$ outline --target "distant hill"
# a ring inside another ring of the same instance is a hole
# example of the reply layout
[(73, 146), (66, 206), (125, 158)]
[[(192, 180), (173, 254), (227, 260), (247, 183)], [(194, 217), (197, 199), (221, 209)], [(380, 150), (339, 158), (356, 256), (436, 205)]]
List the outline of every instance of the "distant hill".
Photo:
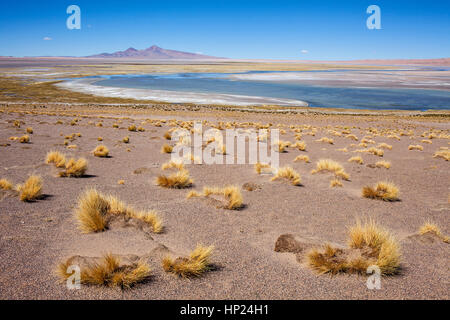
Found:
[(182, 60), (191, 59), (221, 59), (216, 57), (199, 54), (166, 49), (161, 48), (155, 45), (153, 45), (147, 49), (139, 50), (131, 47), (124, 51), (119, 51), (112, 53), (103, 53), (95, 55), (88, 56), (88, 58), (126, 58), (149, 59), (178, 59)]

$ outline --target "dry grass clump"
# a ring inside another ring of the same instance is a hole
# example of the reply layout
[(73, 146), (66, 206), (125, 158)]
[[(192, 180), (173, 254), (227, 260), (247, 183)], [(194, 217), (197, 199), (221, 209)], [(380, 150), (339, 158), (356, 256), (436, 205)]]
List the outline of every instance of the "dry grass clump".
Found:
[(29, 143), (30, 139), (31, 138), (27, 135), (25, 135), (21, 137), (20, 136), (19, 141), (21, 143)]
[(293, 161), (295, 162), (304, 161), (305, 163), (309, 163), (310, 161), (309, 157), (305, 155), (300, 155), (296, 157)]
[(433, 234), (442, 240), (443, 242), (448, 243), (450, 241), (448, 236), (443, 235), (439, 227), (434, 223), (430, 221), (429, 221), (427, 222), (426, 222), (421, 226), (419, 230), (419, 234), (422, 235), (429, 233)]
[(330, 183), (330, 187), (342, 187), (343, 185), (341, 181), (335, 178), (336, 179), (331, 180)]
[(363, 161), (362, 157), (358, 156), (353, 156), (355, 157), (350, 157), (352, 158), (348, 159), (348, 162), (355, 162), (361, 165), (362, 164), (365, 162)]
[(349, 176), (345, 171), (343, 167), (338, 163), (332, 160), (328, 159), (320, 159), (316, 164), (316, 169), (312, 170), (311, 173), (313, 174), (321, 172), (330, 172), (335, 174), (335, 176), (341, 178), (345, 180), (349, 180)]
[(173, 149), (173, 147), (167, 144), (164, 144), (161, 149), (161, 153), (172, 153)]
[(32, 175), (26, 180), (24, 184), (20, 185), (17, 186), (17, 190), (19, 193), (19, 197), (21, 201), (30, 202), (39, 199), (42, 195), (42, 187), (43, 183), (41, 177), (36, 175)]
[(94, 189), (87, 189), (83, 194), (78, 201), (78, 207), (75, 212), (75, 215), (79, 224), (79, 228), (83, 233), (100, 232), (106, 229), (108, 220), (107, 215), (110, 209), (110, 205), (103, 195), (102, 195)]
[(7, 179), (2, 178), (1, 180), (0, 178), (0, 189), (5, 190), (11, 190), (13, 188), (13, 184)]
[(201, 246), (203, 245), (199, 245), (190, 253), (189, 257), (179, 257), (175, 259), (169, 257), (165, 257), (162, 262), (163, 269), (167, 272), (172, 273), (176, 275), (184, 278), (193, 277), (197, 277), (210, 269), (210, 257), (212, 253), (214, 248), (213, 246), (207, 247)]
[(125, 181), (121, 179), (122, 180), (118, 180), (118, 184), (120, 185), (124, 185), (125, 183)]
[(291, 145), (291, 147), (296, 148), (301, 151), (305, 151), (306, 149), (306, 143), (303, 141), (297, 141), (297, 142)]
[(326, 142), (324, 143), (334, 144), (334, 140), (330, 138), (326, 137), (322, 137), (322, 138), (315, 141), (320, 142)]
[(76, 161), (73, 157), (66, 163), (65, 168), (65, 170), (59, 173), (60, 178), (61, 177), (80, 177), (84, 176), (87, 170), (87, 166), (88, 162), (85, 158), (81, 158), (77, 160)]
[(75, 211), (75, 215), (79, 225), (79, 229), (84, 233), (99, 232), (103, 231), (107, 228), (110, 217), (110, 215), (123, 215), (129, 218), (134, 218), (148, 223), (152, 228), (154, 233), (161, 233), (163, 228), (161, 219), (156, 214), (154, 211), (147, 212), (141, 211), (137, 211), (133, 208), (128, 206), (117, 198), (112, 196), (105, 196), (94, 189), (87, 189), (80, 197), (78, 201), (78, 206)]
[(172, 138), (171, 132), (169, 131), (168, 131), (164, 133), (163, 137), (167, 140), (171, 140)]
[(439, 150), (434, 153), (433, 158), (441, 158), (447, 161), (449, 161), (450, 159), (450, 150), (446, 149), (442, 150)]
[(373, 147), (370, 148), (365, 151), (367, 152), (377, 156), (382, 157), (384, 155), (384, 151), (380, 149)]
[(99, 157), (108, 157), (109, 153), (109, 149), (106, 146), (102, 145), (98, 145), (93, 151), (94, 156)]
[(98, 137), (97, 140), (98, 141), (103, 141), (103, 138), (102, 137)]
[(254, 168), (257, 174), (261, 174), (262, 172), (267, 173), (271, 173), (272, 171), (272, 169), (270, 165), (269, 164), (257, 162), (254, 166)]
[(168, 176), (162, 175), (158, 176), (156, 180), (156, 184), (162, 187), (169, 188), (181, 189), (182, 188), (188, 188), (192, 186), (193, 182), (194, 181), (190, 178), (189, 171), (185, 169), (183, 169), (171, 174)]
[(198, 191), (193, 190), (191, 192), (190, 190), (186, 196), (186, 199), (189, 199), (194, 197), (198, 197), (202, 196), (202, 194), (197, 192)]
[(390, 145), (386, 143), (382, 143), (378, 144), (377, 148), (383, 149), (392, 150), (392, 145)]
[(280, 179), (285, 179), (289, 181), (292, 185), (296, 186), (301, 185), (301, 178), (298, 172), (297, 172), (291, 167), (287, 166), (285, 167), (279, 168), (276, 172), (274, 177), (270, 180), (274, 181)]
[(345, 137), (353, 140), (356, 141), (358, 141), (358, 139), (354, 134), (350, 134)]
[(391, 163), (388, 161), (384, 161), (385, 160), (381, 161), (377, 161), (375, 164), (375, 166), (379, 168), (383, 167), (387, 169), (389, 169), (391, 167)]
[(130, 125), (128, 128), (128, 131), (135, 132), (137, 131), (137, 127), (133, 124), (134, 125)]
[(280, 152), (278, 153), (284, 153), (288, 151), (285, 149), (291, 145), (291, 143), (287, 141), (283, 141), (279, 140), (277, 144), (275, 144), (276, 151)]
[(29, 134), (33, 134), (33, 128), (31, 127), (27, 127), (26, 130), (27, 133)]
[(378, 182), (374, 187), (366, 186), (362, 189), (362, 196), (366, 198), (382, 200), (387, 201), (394, 201), (399, 200), (398, 195), (399, 197), (399, 190), (393, 183), (389, 182)]
[(423, 151), (423, 146), (419, 145), (409, 145), (408, 148), (408, 150), (416, 150)]
[[(230, 185), (223, 188), (212, 187), (214, 188), (208, 187), (204, 187), (203, 192), (204, 196), (207, 197), (211, 195), (221, 195), (225, 198), (226, 202), (225, 208), (231, 210), (235, 210), (239, 209), (243, 207), (243, 198), (239, 186)], [(195, 194), (191, 194), (190, 197), (196, 196)]]
[(387, 138), (393, 138), (391, 139), (401, 140), (401, 139), (398, 135), (392, 134), (390, 135), (388, 135)]
[(65, 166), (66, 160), (66, 159), (65, 155), (57, 151), (51, 151), (47, 153), (46, 158), (46, 163), (48, 164), (53, 163), (57, 168), (61, 168)]
[(432, 144), (432, 140), (429, 140), (425, 139), (420, 141), (423, 143), (425, 143)]
[(151, 226), (152, 226), (153, 232), (156, 233), (161, 233), (163, 230), (163, 223), (162, 221), (154, 210), (146, 212), (147, 211), (135, 211), (131, 208), (127, 208), (126, 210), (126, 214), (132, 217), (140, 220), (145, 222)]
[[(110, 254), (106, 254), (99, 260), (101, 261), (88, 264), (81, 269), (80, 280), (81, 284), (114, 287), (119, 287), (123, 289), (127, 289), (137, 284), (146, 280), (150, 277), (151, 273), (150, 267), (143, 261), (128, 265), (121, 264), (120, 257)], [(67, 271), (71, 264), (71, 258), (65, 262), (59, 264), (56, 270), (62, 281), (66, 281), (70, 276)]]
[(336, 248), (327, 243), (322, 249), (315, 248), (309, 251), (306, 256), (308, 265), (320, 274), (327, 273), (335, 274), (340, 273), (351, 273), (366, 274), (368, 267), (374, 265), (379, 267), (382, 275), (393, 275), (399, 272), (401, 255), (399, 245), (395, 238), (387, 231), (379, 227), (374, 221), (370, 220), (363, 225), (358, 221), (355, 226), (349, 228), (349, 249), (344, 249)]
[(162, 170), (166, 170), (174, 168), (178, 170), (183, 170), (184, 168), (184, 164), (182, 162), (172, 161), (171, 159), (171, 161), (164, 163), (161, 168)]
[(129, 137), (127, 136), (122, 139), (123, 143), (129, 143)]

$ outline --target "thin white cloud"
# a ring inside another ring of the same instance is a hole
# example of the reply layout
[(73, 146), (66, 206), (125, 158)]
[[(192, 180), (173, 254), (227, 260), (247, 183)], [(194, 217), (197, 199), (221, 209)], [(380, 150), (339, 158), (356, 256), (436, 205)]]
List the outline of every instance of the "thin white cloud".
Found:
[(309, 52), (309, 51), (304, 49), (300, 51), (302, 52), (300, 53), (304, 54), (308, 54)]
[(50, 37), (44, 37), (43, 40), (45, 41), (49, 41), (53, 39)]

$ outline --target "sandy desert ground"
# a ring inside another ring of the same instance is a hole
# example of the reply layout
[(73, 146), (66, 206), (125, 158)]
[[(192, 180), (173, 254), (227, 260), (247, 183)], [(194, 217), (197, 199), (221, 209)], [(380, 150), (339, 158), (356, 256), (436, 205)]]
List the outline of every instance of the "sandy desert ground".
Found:
[[(448, 114), (411, 116), (407, 113), (386, 115), (323, 115), (310, 112), (295, 114), (216, 111), (156, 111), (124, 107), (101, 108), (93, 105), (28, 105), (4, 103), (0, 106), (0, 176), (16, 184), (23, 183), (31, 173), (43, 178), (43, 197), (33, 202), (20, 201), (15, 190), (0, 190), (0, 298), (5, 299), (368, 299), (449, 299), (449, 246), (439, 237), (432, 234), (419, 235), (419, 228), (428, 220), (439, 226), (443, 235), (449, 235), (450, 191), (450, 162), (433, 156), (436, 151), (449, 151), (450, 126)], [(162, 145), (170, 142), (163, 137), (168, 130), (194, 120), (206, 121), (206, 128), (222, 122), (236, 128), (249, 129), (266, 125), (282, 130), (280, 139), (294, 143), (299, 132), (306, 145), (305, 152), (290, 146), (280, 155), (280, 166), (289, 165), (301, 175), (301, 186), (295, 186), (283, 181), (271, 181), (271, 175), (258, 175), (252, 165), (187, 165), (194, 186), (183, 189), (168, 189), (155, 184), (155, 179), (164, 172), (160, 166), (170, 160), (170, 154), (160, 152)], [(306, 261), (307, 249), (329, 243), (337, 247), (346, 247), (349, 228), (358, 218), (375, 220), (397, 239), (401, 252), (401, 262), (398, 274), (382, 277), (380, 290), (369, 290), (366, 285), (367, 276), (355, 274), (320, 275), (309, 267)], [(131, 258), (138, 256), (151, 267), (151, 277), (129, 289), (82, 285), (81, 290), (68, 290), (55, 273), (58, 264), (71, 256), (100, 257), (107, 252)], [(105, 194), (114, 195), (135, 208), (145, 210), (154, 209), (163, 221), (163, 233), (155, 233), (132, 223), (114, 220), (106, 231), (84, 234), (79, 229), (74, 215), (79, 197), (90, 186)], [(184, 279), (164, 271), (160, 262), (166, 255), (187, 256), (199, 244), (214, 245), (210, 270), (195, 278)], [(241, 210), (226, 210), (217, 197), (197, 197), (186, 199), (188, 192), (194, 190), (201, 192), (204, 186), (223, 186), (227, 184), (237, 185), (241, 190), (244, 206)], [(82, 178), (58, 177), (59, 168), (45, 163), (47, 151), (56, 150), (71, 157), (88, 159), (88, 170)], [(362, 188), (384, 180), (391, 181), (400, 189), (399, 201), (382, 201), (361, 197)], [(349, 175), (349, 180), (340, 180), (342, 187), (330, 187), (331, 173), (311, 174), (319, 159), (331, 159), (340, 163)], [(355, 151), (378, 147), (381, 142), (393, 146), (381, 156)], [(91, 150), (102, 144), (108, 147), (110, 158), (95, 157)], [(34, 129), (27, 144), (9, 138), (26, 135), (28, 126)], [(283, 237), (288, 243), (275, 250), (277, 239), (287, 233), (294, 237)], [(379, 160), (390, 161), (390, 169), (372, 166)], [(310, 163), (292, 161), (299, 155), (309, 156)], [(347, 161), (357, 155), (362, 156), (363, 164)], [(131, 132), (126, 128), (133, 124), (146, 130)], [(333, 138), (333, 144), (317, 141), (323, 137)], [(409, 145), (421, 145), (424, 150), (409, 150)], [(79, 132), (81, 137), (64, 138)], [(250, 182), (255, 190), (245, 190)], [(121, 141), (129, 136), (129, 144)]]
[[(450, 124), (449, 111), (378, 111), (266, 106), (253, 107), (184, 105), (93, 96), (64, 90), (55, 86), (59, 79), (94, 75), (161, 72), (218, 72), (256, 70), (311, 70), (349, 67), (344, 65), (260, 62), (157, 63), (59, 59), (26, 59), (0, 58), (0, 299), (449, 299), (449, 254), (450, 172), (449, 168)], [(203, 129), (218, 128), (223, 133), (226, 128), (244, 131), (266, 128), (280, 130), (280, 140), (292, 143), (279, 153), (280, 167), (291, 166), (300, 177), (292, 176), (295, 185), (284, 179), (272, 180), (274, 174), (257, 174), (253, 164), (229, 165), (185, 164), (193, 183), (182, 188), (166, 188), (156, 184), (156, 179), (177, 170), (162, 170), (162, 166), (170, 161), (172, 154), (160, 152), (164, 144), (175, 145), (166, 137), (177, 127), (191, 130), (195, 121), (203, 122)], [(356, 258), (373, 259), (374, 251), (380, 262), (382, 249), (348, 248), (349, 228), (357, 222), (371, 219), (388, 231), (397, 247), (387, 252), (396, 258), (389, 262), (394, 268), (381, 278), (381, 290), (368, 290), (366, 283), (365, 264)], [(109, 252), (122, 260), (108, 285), (84, 285), (78, 290), (69, 290), (57, 271), (62, 262), (77, 261), (83, 270)], [(80, 198), (88, 188), (94, 188), (105, 196), (92, 211), (101, 214), (106, 226), (104, 231), (83, 233), (76, 215)], [(198, 277), (181, 278), (163, 268), (163, 260), (169, 255), (180, 266), (198, 244), (215, 248)], [(65, 168), (46, 163), (49, 151), (57, 151), (65, 155), (67, 167), (70, 158), (87, 160), (87, 171), (80, 177), (59, 177)], [(394, 202), (362, 197), (363, 188), (381, 181), (390, 181), (400, 190)], [(220, 187), (235, 185), (242, 195), (243, 206), (237, 210), (226, 209), (226, 199), (218, 195), (201, 195), (204, 187)], [(31, 175), (40, 175), (43, 183), (40, 197), (34, 201), (21, 201), (24, 191), (18, 187)], [(138, 261), (151, 269), (140, 281), (129, 289), (107, 286), (116, 283), (125, 283), (127, 273)], [(318, 249), (321, 266), (335, 266), (354, 258), (352, 266), (340, 272), (319, 274), (312, 261), (314, 248)], [(320, 159), (336, 160), (344, 169), (333, 173), (312, 173)], [(162, 222), (163, 230), (157, 230), (155, 222), (143, 222), (138, 210), (154, 210)], [(93, 150), (102, 144), (109, 149), (109, 157), (94, 157)], [(114, 207), (108, 195), (114, 196), (135, 209)], [(441, 232), (419, 232), (427, 221), (439, 227)], [(389, 168), (376, 166), (378, 161), (386, 161)], [(322, 253), (327, 243), (333, 254)], [(201, 196), (186, 198), (193, 190)], [(363, 65), (354, 68), (383, 68)], [(299, 156), (310, 161), (294, 161)], [(142, 130), (129, 131), (132, 125)]]

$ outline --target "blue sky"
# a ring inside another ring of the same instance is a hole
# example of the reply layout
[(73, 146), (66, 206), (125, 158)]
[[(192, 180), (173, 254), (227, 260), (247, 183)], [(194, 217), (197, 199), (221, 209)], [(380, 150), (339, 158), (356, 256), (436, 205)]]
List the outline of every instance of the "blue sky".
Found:
[[(61, 1), (22, 1), (0, 1), (0, 55), (27, 56), (82, 56), (104, 52), (124, 50), (130, 47), (143, 49), (155, 44), (164, 48), (201, 53), (229, 58), (330, 60), (408, 58), (429, 58), (450, 57), (450, 1), (420, 1), (392, 0), (386, 1), (364, 0), (342, 1), (333, 0), (321, 1), (305, 0), (287, 1), (244, 1), (224, 1), (166, 0), (90, 1), (81, 0)], [(81, 9), (81, 30), (67, 30), (66, 25), (66, 7), (76, 3)], [(366, 8), (374, 3), (381, 8), (381, 30), (369, 30), (366, 26), (367, 15)]]

